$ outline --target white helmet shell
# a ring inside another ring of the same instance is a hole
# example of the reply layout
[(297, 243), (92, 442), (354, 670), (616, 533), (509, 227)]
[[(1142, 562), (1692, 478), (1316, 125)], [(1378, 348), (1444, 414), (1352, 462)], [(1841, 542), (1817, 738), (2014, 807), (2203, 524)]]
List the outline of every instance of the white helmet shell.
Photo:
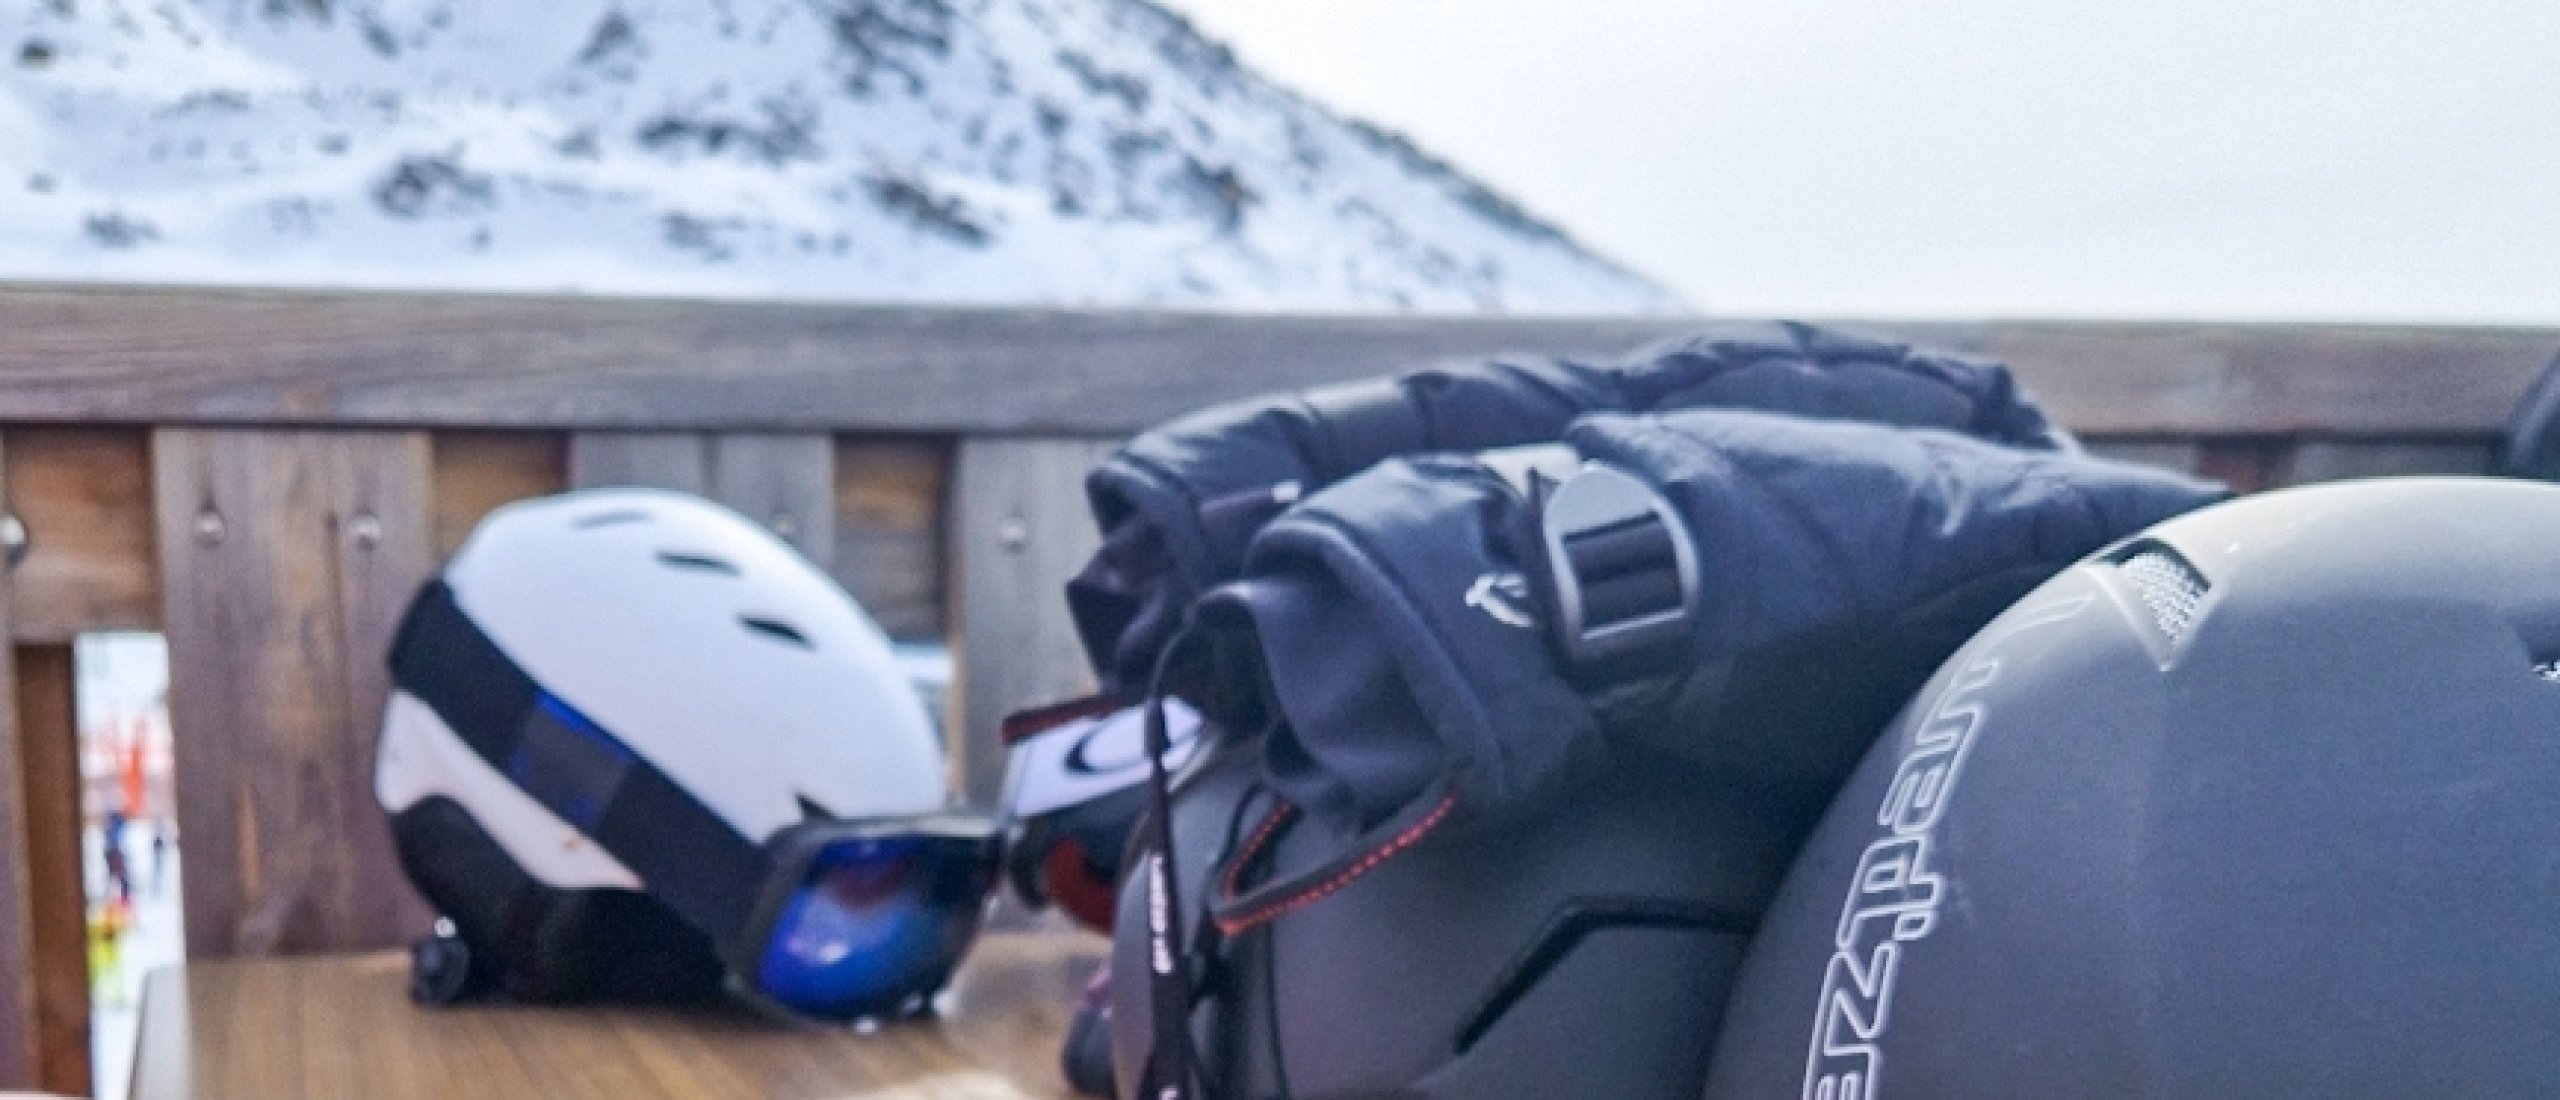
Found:
[[(839, 586), (788, 545), (754, 522), (708, 501), (668, 490), (584, 490), (510, 505), (484, 519), (443, 573), (459, 608), (537, 684), (588, 716), (752, 841), (761, 842), (816, 809), (839, 819), (931, 812), (948, 801), (939, 739), (878, 626)], [(395, 814), (433, 795), (453, 799), (533, 878), (555, 887), (639, 886), (633, 875), (483, 760), (417, 699), (395, 691), (387, 711), (377, 770), (377, 796)]]

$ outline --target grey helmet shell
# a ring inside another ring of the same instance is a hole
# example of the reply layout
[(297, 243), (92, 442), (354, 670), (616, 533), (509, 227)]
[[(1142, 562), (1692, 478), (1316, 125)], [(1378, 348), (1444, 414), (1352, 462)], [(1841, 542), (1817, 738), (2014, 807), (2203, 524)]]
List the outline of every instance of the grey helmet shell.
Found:
[[(1703, 1083), (1709, 1038), (1752, 927), (1814, 816), (1801, 799), (1706, 775), (1672, 754), (1630, 745), (1544, 799), (1506, 814), (1456, 818), (1334, 894), (1218, 944), (1197, 966), (1199, 999), (1191, 1021), (1207, 1097), (1320, 1100), (1533, 1100), (1585, 1096), (1629, 1100), (1692, 1100)], [(1202, 894), (1259, 804), (1260, 738), (1203, 732), (1207, 745), (1173, 793), (1177, 891), (1192, 945), (1200, 942)], [(1122, 1097), (1136, 1097), (1152, 1042), (1145, 877), (1133, 859), (1120, 893), (1111, 976), (1111, 1050)], [(1307, 827), (1281, 834), (1271, 856), (1282, 874), (1337, 852), (1343, 840)]]
[(1998, 618), (1950, 660), (1873, 748), (1790, 872), (1737, 981), (1704, 1095), (1725, 1098), (2560, 1096), (2560, 632), (2560, 487), (2482, 479), (2404, 479), (2300, 489), (2247, 498), (2167, 522), (2058, 576)]

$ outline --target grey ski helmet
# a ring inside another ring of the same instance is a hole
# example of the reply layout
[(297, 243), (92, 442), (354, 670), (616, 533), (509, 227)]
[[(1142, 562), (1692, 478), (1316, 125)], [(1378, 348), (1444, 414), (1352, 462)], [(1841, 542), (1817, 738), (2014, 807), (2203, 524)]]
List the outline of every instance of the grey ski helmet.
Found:
[[(1170, 803), (1194, 1000), (1190, 1035), (1205, 1098), (1295, 1097), (1299, 1100), (1530, 1100), (1582, 1096), (1632, 1100), (1693, 1100), (1704, 1079), (1708, 1040), (1754, 924), (1812, 816), (1793, 799), (1703, 774), (1673, 755), (1632, 745), (1536, 804), (1451, 824), (1398, 851), (1340, 889), (1264, 924), (1226, 934), (1199, 912), (1213, 869), (1259, 837), (1243, 835), (1271, 804), (1259, 784), (1261, 738), (1209, 734)], [(1122, 1097), (1138, 1097), (1157, 1040), (1150, 989), (1147, 875), (1134, 867), (1122, 886), (1111, 975), (1112, 1052)], [(1278, 830), (1266, 858), (1278, 874), (1333, 854), (1344, 839), (1314, 826)]]
[(1951, 1096), (2367, 1097), (2560, 1095), (2560, 488), (2482, 479), (2403, 479), (2274, 492), (2168, 521), (2049, 581), (1968, 642), (1876, 744), (1790, 872), (1734, 989), (1705, 1096), (1829, 1100)]

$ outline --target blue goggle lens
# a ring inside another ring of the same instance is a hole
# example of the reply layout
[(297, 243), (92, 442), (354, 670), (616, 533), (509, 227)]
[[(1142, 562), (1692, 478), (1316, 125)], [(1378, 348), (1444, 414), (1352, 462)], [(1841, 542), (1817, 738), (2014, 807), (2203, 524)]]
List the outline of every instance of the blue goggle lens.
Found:
[(905, 836), (845, 840), (825, 847), (812, 861), (797, 891), (788, 899), (768, 934), (755, 977), (762, 992), (785, 1007), (805, 1015), (839, 1019), (910, 1011), (944, 982), (974, 939), (995, 868), (975, 846), (945, 838)]

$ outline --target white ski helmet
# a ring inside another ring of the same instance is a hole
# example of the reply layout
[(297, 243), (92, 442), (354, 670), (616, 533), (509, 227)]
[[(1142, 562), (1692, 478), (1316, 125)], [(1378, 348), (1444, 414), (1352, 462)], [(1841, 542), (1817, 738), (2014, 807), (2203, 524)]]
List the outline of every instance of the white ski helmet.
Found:
[[(392, 655), (394, 685), (382, 731), (375, 784), (411, 878), (451, 922), (478, 985), (530, 999), (697, 995), (716, 985), (723, 963), (754, 987), (759, 944), (742, 943), (810, 882), (768, 887), (767, 878), (812, 872), (805, 860), (783, 868), (769, 854), (784, 835), (809, 824), (925, 819), (946, 807), (947, 789), (939, 741), (880, 628), (838, 585), (770, 531), (716, 504), (672, 491), (610, 488), (510, 504), (487, 517), (413, 607)], [(421, 951), (421, 992), (442, 1000), (465, 994), (463, 970), (433, 967)]]

